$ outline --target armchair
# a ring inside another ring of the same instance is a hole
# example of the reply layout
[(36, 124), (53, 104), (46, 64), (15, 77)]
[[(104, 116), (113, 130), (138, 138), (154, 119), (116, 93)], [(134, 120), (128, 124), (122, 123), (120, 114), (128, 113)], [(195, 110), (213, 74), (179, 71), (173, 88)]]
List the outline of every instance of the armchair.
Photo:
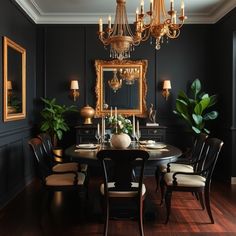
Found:
[(172, 192), (176, 191), (198, 193), (201, 197), (204, 192), (205, 204), (211, 223), (214, 223), (214, 221), (211, 210), (210, 203), (210, 188), (212, 176), (220, 151), (223, 145), (223, 141), (216, 138), (210, 138), (206, 140), (205, 146), (200, 158), (201, 162), (199, 165), (197, 170), (191, 173), (181, 172), (170, 172), (165, 174), (163, 180), (164, 185), (165, 189), (165, 200), (166, 208), (167, 212), (166, 223), (168, 222), (171, 210), (171, 202)]

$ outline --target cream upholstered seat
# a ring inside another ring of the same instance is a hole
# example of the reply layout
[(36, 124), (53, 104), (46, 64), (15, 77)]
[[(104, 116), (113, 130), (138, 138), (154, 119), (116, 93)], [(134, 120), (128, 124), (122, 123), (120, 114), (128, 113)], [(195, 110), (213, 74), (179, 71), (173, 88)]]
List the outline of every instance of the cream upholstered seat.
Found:
[[(206, 178), (202, 176), (198, 175), (183, 175), (179, 174), (178, 176), (177, 174), (176, 185), (180, 187), (180, 186), (185, 187), (203, 187), (205, 186)], [(174, 185), (173, 180), (173, 172), (169, 172), (171, 173), (166, 173), (164, 177), (164, 180), (167, 186)]]
[(53, 172), (65, 172), (72, 171), (77, 172), (78, 170), (78, 163), (70, 162), (72, 163), (64, 163), (60, 164), (60, 163), (55, 165), (55, 166), (52, 167)]
[[(109, 197), (133, 197), (137, 196), (138, 192), (139, 191), (116, 191), (108, 190), (109, 194)], [(115, 183), (113, 182), (108, 182), (108, 189), (114, 188), (115, 187)], [(138, 183), (134, 182), (131, 182), (131, 188), (138, 188)], [(146, 188), (144, 184), (142, 184), (142, 195), (143, 197), (146, 192)], [(100, 189), (101, 194), (104, 195), (104, 184), (101, 184)]]
[[(193, 172), (194, 172), (194, 170), (193, 166), (185, 164), (177, 163), (171, 163), (170, 166), (170, 172), (177, 172), (177, 171), (190, 173)], [(163, 172), (167, 172), (167, 165), (163, 164), (161, 164), (160, 167), (160, 171)]]
[[(75, 185), (74, 180), (75, 182), (75, 174), (71, 173), (67, 173), (69, 174), (54, 174), (50, 175), (45, 178), (45, 185), (48, 186), (70, 186)], [(79, 171), (77, 178), (77, 185), (83, 185), (85, 181), (85, 174), (80, 172)]]
[[(165, 173), (170, 172), (175, 172), (179, 171), (181, 172), (192, 173), (197, 168), (199, 159), (200, 156), (205, 144), (205, 140), (207, 139), (208, 135), (202, 133), (197, 136), (191, 151), (184, 155), (185, 156), (184, 158), (180, 158), (175, 162), (165, 163), (158, 166), (157, 167), (155, 175), (157, 185), (156, 189), (157, 191), (160, 184)], [(163, 193), (162, 195), (162, 201), (163, 199)]]

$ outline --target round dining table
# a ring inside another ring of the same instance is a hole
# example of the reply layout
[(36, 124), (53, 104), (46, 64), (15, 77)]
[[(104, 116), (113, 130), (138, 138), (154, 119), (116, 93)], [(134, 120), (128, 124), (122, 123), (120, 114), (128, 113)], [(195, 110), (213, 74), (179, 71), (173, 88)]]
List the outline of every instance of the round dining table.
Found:
[[(182, 151), (178, 148), (174, 146), (167, 144), (162, 148), (154, 149), (149, 149), (145, 147), (145, 145), (136, 146), (131, 144), (129, 148), (128, 147), (129, 150), (138, 149), (146, 150), (149, 154), (149, 158), (147, 162), (147, 165), (154, 166), (156, 166), (163, 163), (167, 163), (169, 162), (176, 161), (178, 157), (182, 155)], [(108, 144), (104, 144), (106, 145), (97, 145), (97, 148), (93, 149), (87, 149), (77, 148), (75, 144), (66, 149), (64, 154), (72, 161), (75, 161), (80, 163), (84, 163), (92, 165), (97, 165), (98, 160), (96, 156), (98, 151), (104, 149), (112, 149), (112, 147)]]

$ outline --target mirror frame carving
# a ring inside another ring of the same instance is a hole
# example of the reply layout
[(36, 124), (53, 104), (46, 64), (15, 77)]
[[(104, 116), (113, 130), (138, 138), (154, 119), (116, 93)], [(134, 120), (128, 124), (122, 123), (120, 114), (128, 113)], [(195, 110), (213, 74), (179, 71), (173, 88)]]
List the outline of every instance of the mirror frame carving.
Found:
[[(3, 118), (4, 122), (17, 120), (24, 119), (26, 116), (26, 50), (15, 42), (4, 36), (3, 47), (3, 54), (4, 52), (3, 61), (3, 67), (4, 71), (3, 75), (4, 79), (3, 88), (4, 86), (3, 93)], [(22, 101), (21, 108), (21, 112), (11, 113), (11, 115), (8, 111), (8, 87), (7, 89), (8, 76), (9, 72), (8, 71), (8, 49), (9, 47), (15, 50), (21, 54), (21, 82), (22, 86), (21, 97), (22, 98), (21, 103)]]
[(102, 105), (103, 103), (103, 73), (103, 68), (123, 68), (128, 67), (126, 68), (135, 67), (139, 67), (140, 69), (141, 80), (139, 88), (139, 109), (117, 109), (117, 113), (126, 116), (130, 116), (134, 114), (135, 115), (139, 117), (146, 117), (147, 115), (146, 99), (147, 91), (146, 74), (147, 70), (148, 62), (147, 60), (138, 60), (134, 61), (130, 60), (114, 60), (110, 61), (100, 60), (95, 60), (95, 64), (96, 74), (97, 75), (95, 91), (96, 93), (96, 101), (95, 116), (97, 117), (101, 117), (110, 114), (110, 110), (104, 110)]

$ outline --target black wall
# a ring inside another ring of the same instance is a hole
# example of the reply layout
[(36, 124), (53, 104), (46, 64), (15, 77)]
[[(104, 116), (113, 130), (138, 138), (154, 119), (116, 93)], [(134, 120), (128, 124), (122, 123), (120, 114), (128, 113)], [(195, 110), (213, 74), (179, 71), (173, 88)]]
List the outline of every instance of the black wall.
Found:
[[(27, 71), (26, 75), (27, 79), (27, 119), (17, 121), (3, 122), (2, 117), (0, 120), (0, 207), (2, 206), (19, 192), (31, 180), (33, 172), (32, 163), (32, 158), (29, 152), (27, 141), (31, 137), (33, 122), (33, 103), (36, 89), (35, 85), (36, 79), (36, 34), (36, 27), (30, 22), (27, 19), (16, 7), (10, 0), (1, 0), (0, 7), (0, 34), (1, 38), (0, 43), (0, 61), (1, 59), (0, 68), (0, 87), (3, 87), (3, 36), (6, 36), (26, 49), (27, 57)], [(0, 89), (0, 103), (3, 104), (3, 89)], [(0, 116), (3, 117), (3, 107), (1, 104), (0, 109)]]
[[(235, 36), (236, 28), (236, 9), (234, 9), (216, 24), (214, 25), (214, 29), (213, 33), (211, 37), (213, 45), (213, 49), (211, 54), (211, 58), (213, 66), (212, 75), (209, 79), (210, 87), (216, 89), (219, 96), (218, 108), (220, 112), (220, 116), (217, 120), (215, 124), (215, 131), (225, 142), (223, 153), (219, 161), (218, 168), (223, 173), (231, 173), (231, 176), (236, 177), (236, 163), (235, 159), (236, 155), (236, 34)], [(230, 174), (226, 174), (228, 178)]]
[[(179, 38), (175, 40), (171, 40), (167, 43), (163, 44), (160, 51), (156, 51), (153, 46), (148, 42), (143, 43), (137, 47), (131, 57), (132, 60), (141, 59), (148, 59), (148, 68), (146, 76), (148, 85), (147, 104), (154, 103), (157, 110), (157, 119), (160, 124), (168, 126), (168, 133), (167, 137), (169, 142), (179, 146), (185, 146), (183, 140), (184, 136), (184, 132), (178, 121), (176, 116), (173, 115), (172, 111), (175, 106), (175, 99), (179, 90), (182, 89), (186, 90), (188, 86), (195, 78), (199, 78), (204, 86), (209, 78), (209, 50), (211, 31), (212, 26), (208, 25), (185, 25)], [(38, 80), (45, 79), (40, 89), (41, 95), (51, 98), (55, 97), (60, 103), (68, 105), (75, 104), (80, 108), (88, 103), (95, 108), (95, 90), (96, 77), (94, 63), (96, 59), (110, 60), (109, 55), (109, 49), (105, 50), (103, 44), (98, 40), (97, 33), (97, 25), (49, 25), (45, 26), (39, 26), (38, 30), (40, 41), (41, 54), (38, 55), (43, 62), (45, 70), (42, 69)], [(75, 75), (79, 78), (80, 88), (80, 96), (78, 102), (75, 103), (68, 97), (70, 77)], [(161, 87), (163, 80), (168, 78), (171, 79), (172, 85), (171, 95), (167, 101), (161, 96)], [(81, 122), (78, 115), (72, 120), (75, 122)], [(71, 142), (75, 141), (75, 137), (72, 136)], [(41, 53), (44, 52), (43, 60)], [(182, 143), (180, 137), (182, 138)]]

